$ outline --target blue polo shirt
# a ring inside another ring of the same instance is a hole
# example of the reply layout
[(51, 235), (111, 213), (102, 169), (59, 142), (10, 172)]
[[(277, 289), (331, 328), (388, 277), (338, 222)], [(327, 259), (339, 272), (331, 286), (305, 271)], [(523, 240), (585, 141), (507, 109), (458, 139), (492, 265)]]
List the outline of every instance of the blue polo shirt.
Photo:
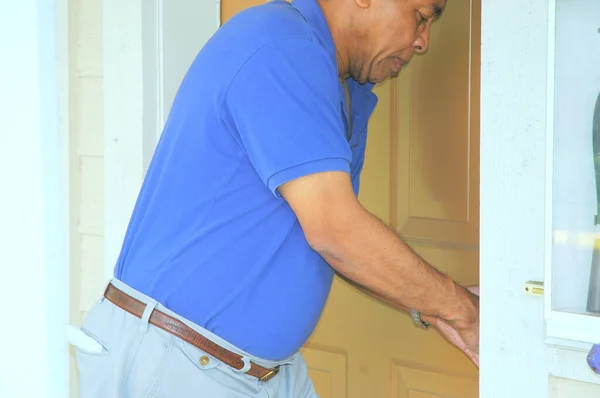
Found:
[(294, 212), (278, 192), (278, 187), (288, 181), (316, 172), (337, 171), (349, 173), (357, 195), (365, 151), (368, 120), (377, 102), (371, 86), (348, 80), (352, 104), (353, 132), (348, 131), (346, 98), (338, 76), (334, 44), (325, 19), (316, 0), (297, 0), (292, 4), (278, 0), (242, 12), (224, 24), (200, 51), (182, 82), (139, 195), (115, 270), (115, 277), (155, 299), (171, 310), (209, 330), (255, 356), (273, 360), (283, 359), (298, 351), (314, 330), (330, 291), (334, 271), (308, 244)]

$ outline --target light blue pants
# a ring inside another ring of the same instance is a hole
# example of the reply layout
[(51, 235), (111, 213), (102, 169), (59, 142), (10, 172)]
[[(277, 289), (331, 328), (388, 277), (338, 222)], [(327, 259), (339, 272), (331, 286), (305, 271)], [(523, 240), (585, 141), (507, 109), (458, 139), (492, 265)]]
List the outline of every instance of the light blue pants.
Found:
[[(76, 348), (81, 398), (141, 398), (162, 397), (185, 398), (189, 397), (226, 398), (256, 397), (265, 398), (318, 398), (308, 374), (306, 365), (300, 353), (278, 362), (260, 359), (246, 353), (203, 328), (175, 314), (153, 300), (116, 280), (112, 280), (115, 286), (131, 296), (147, 304), (144, 316), (140, 319), (122, 310), (104, 298), (100, 299), (89, 312), (81, 329), (104, 347), (102, 353), (92, 353)], [(262, 382), (255, 378), (239, 372), (192, 345), (148, 323), (148, 318), (155, 308), (183, 322), (212, 341), (251, 360), (259, 365), (270, 368), (280, 365), (280, 372), (268, 382)]]

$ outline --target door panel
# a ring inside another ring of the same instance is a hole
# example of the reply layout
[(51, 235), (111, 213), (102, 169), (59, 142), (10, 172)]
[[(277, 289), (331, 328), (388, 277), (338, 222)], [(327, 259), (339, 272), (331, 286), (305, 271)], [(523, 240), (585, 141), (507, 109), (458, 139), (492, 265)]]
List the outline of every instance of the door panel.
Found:
[(221, 0), (221, 19), (223, 24), (235, 14), (244, 9), (257, 5), (262, 4), (268, 2), (265, 0)]
[(347, 358), (346, 353), (342, 351), (336, 352), (326, 348), (309, 345), (301, 350), (307, 364), (310, 377), (315, 387), (316, 391), (320, 394), (320, 398), (326, 398), (347, 397)]
[(475, 1), (472, 6), (469, 0), (450, 1), (442, 19), (433, 26), (430, 51), (425, 57), (415, 57), (398, 79), (398, 109), (399, 115), (397, 140), (394, 144), (397, 159), (394, 163), (392, 187), (395, 192), (395, 199), (392, 205), (392, 221), (398, 232), (406, 238), (472, 246), (478, 244), (479, 142), (479, 10)]
[[(478, 280), (478, 243), (479, 113), (479, 0), (451, 0), (444, 17), (433, 26), (429, 55), (413, 60), (399, 78), (389, 80), (375, 88), (379, 103), (370, 121), (370, 132), (359, 200), (375, 215), (392, 226), (425, 259), (464, 284), (476, 284)], [(463, 354), (451, 346), (434, 331), (423, 331), (414, 327), (408, 316), (363, 294), (336, 277), (326, 308), (308, 344), (302, 350), (316, 389), (322, 398), (439, 397), (474, 398), (478, 396), (477, 370)], [(263, 3), (257, 0), (222, 0), (223, 22), (243, 8)]]
[(442, 370), (429, 370), (421, 368), (417, 365), (398, 363), (393, 368), (393, 377), (396, 383), (395, 388), (391, 395), (394, 398), (473, 398), (477, 397), (478, 382), (476, 378), (448, 373)]

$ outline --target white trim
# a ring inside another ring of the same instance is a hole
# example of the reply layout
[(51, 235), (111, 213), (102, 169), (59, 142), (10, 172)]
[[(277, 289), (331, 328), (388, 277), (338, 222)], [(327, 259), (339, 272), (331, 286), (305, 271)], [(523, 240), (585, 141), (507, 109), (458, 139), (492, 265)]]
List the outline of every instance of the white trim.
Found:
[[(58, 260), (61, 265), (53, 275), (55, 286), (55, 302), (62, 310), (62, 316), (56, 320), (56, 328), (63, 332), (65, 324), (69, 323), (70, 316), (71, 256), (71, 210), (71, 187), (70, 183), (71, 177), (70, 151), (71, 146), (70, 123), (70, 54), (69, 45), (70, 41), (69, 18), (69, 0), (55, 0), (55, 21), (58, 73), (58, 124), (60, 140), (60, 174), (62, 175), (61, 188), (62, 193), (60, 215), (61, 220), (59, 230), (51, 232), (62, 237), (62, 252)], [(56, 369), (56, 388), (49, 396), (68, 396), (71, 382), (70, 360), (70, 347), (66, 339), (57, 351), (58, 355), (52, 366)]]
[(216, 20), (215, 30), (218, 30), (220, 27), (222, 23), (221, 18), (221, 12), (222, 4), (221, 0), (215, 0), (216, 7), (215, 8), (215, 22)]
[(70, 282), (70, 175), (69, 72), (69, 53), (68, 0), (55, 0), (51, 2), (38, 2), (38, 25), (48, 29), (39, 32), (41, 60), (40, 64), (42, 75), (48, 72), (47, 81), (40, 84), (42, 103), (42, 139), (44, 186), (45, 235), (46, 279), (47, 289), (45, 302), (48, 326), (48, 352), (50, 367), (49, 371), (50, 383), (47, 397), (67, 396), (70, 386), (70, 359), (69, 344), (64, 338), (64, 326), (69, 322)]
[(482, 295), (481, 308), (481, 341), (480, 396), (488, 398), (543, 396), (548, 386), (549, 347), (545, 343), (543, 301), (526, 295), (522, 287), (526, 281), (545, 279), (545, 269), (548, 214), (542, 206), (547, 197), (546, 174), (546, 158), (547, 78), (545, 69), (547, 65), (548, 25), (547, 0), (507, 0), (502, 2), (483, 0), (482, 5), (481, 70), (480, 207), (480, 275)]
[(0, 19), (0, 45), (7, 61), (0, 64), (0, 107), (3, 111), (2, 146), (0, 150), (0, 174), (5, 189), (0, 197), (0, 260), (5, 265), (3, 274), (5, 282), (0, 294), (7, 326), (3, 331), (3, 339), (6, 343), (2, 352), (0, 393), (1, 397), (32, 396), (43, 398), (69, 396), (69, 348), (63, 333), (69, 317), (69, 234), (68, 87), (61, 86), (68, 81), (68, 16), (66, 0), (43, 2), (32, 0), (23, 0), (5, 4)]
[(546, 337), (545, 341), (546, 344), (552, 347), (563, 350), (576, 351), (588, 353), (592, 347), (593, 343), (586, 343), (579, 341), (569, 340), (551, 337)]
[(556, 311), (551, 311), (546, 327), (546, 333), (548, 337), (553, 338), (567, 340), (577, 341), (585, 343), (597, 344), (599, 340), (600, 322), (600, 317), (595, 316)]
[(548, 19), (547, 66), (547, 93), (546, 116), (546, 164), (545, 169), (546, 173), (545, 177), (545, 255), (544, 288), (545, 292), (544, 299), (544, 312), (546, 321), (551, 323), (552, 317), (552, 309), (553, 305), (552, 298), (553, 285), (552, 272), (554, 231), (553, 224), (553, 203), (554, 161), (554, 142), (555, 76), (555, 50), (556, 4), (556, 0), (548, 0)]
[(144, 115), (143, 125), (148, 139), (144, 140), (143, 165), (147, 171), (154, 150), (155, 144), (158, 140), (165, 121), (164, 106), (164, 89), (163, 36), (163, 12), (164, 4), (163, 0), (158, 0), (154, 2), (142, 2), (142, 32), (144, 83)]

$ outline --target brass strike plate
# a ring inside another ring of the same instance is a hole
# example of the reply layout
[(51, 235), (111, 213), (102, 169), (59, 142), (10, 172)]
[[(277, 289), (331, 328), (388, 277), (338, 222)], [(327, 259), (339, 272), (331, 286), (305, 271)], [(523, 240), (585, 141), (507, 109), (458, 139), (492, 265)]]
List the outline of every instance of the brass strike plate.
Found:
[(543, 282), (537, 281), (529, 281), (525, 283), (524, 290), (526, 295), (538, 297), (543, 297), (544, 293), (544, 286)]

